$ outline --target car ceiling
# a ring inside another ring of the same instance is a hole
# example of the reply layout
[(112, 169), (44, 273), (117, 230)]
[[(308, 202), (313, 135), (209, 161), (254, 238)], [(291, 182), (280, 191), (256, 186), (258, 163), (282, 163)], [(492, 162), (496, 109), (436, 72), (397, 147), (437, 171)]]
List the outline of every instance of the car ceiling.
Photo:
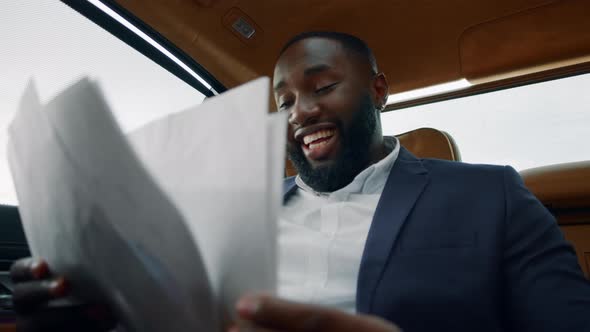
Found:
[[(481, 84), (567, 66), (590, 63), (590, 22), (584, 14), (590, 12), (590, 0), (564, 0), (558, 1), (536, 0), (386, 0), (326, 0), (322, 1), (252, 0), (117, 0), (118, 4), (160, 33), (203, 66), (224, 85), (229, 88), (263, 75), (271, 76), (276, 57), (282, 45), (291, 37), (300, 32), (314, 30), (340, 31), (354, 34), (365, 40), (374, 51), (381, 70), (389, 77), (391, 94), (466, 78), (473, 83)], [(250, 39), (244, 38), (231, 27), (239, 18), (257, 30)]]

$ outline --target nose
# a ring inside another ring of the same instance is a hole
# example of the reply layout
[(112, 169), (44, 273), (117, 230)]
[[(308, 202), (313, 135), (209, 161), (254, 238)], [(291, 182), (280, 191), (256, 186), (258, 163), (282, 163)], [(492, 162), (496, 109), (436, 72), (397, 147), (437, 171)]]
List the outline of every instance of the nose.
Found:
[(311, 124), (317, 121), (321, 113), (319, 105), (311, 98), (298, 98), (293, 106), (289, 115), (289, 124), (295, 126), (301, 127), (306, 125)]

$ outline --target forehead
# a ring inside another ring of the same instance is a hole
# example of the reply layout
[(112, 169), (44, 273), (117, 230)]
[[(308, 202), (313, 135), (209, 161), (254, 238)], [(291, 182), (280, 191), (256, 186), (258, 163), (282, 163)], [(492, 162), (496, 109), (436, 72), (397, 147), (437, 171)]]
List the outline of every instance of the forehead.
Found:
[(344, 69), (350, 65), (346, 52), (340, 42), (334, 40), (323, 38), (309, 38), (297, 42), (290, 46), (280, 57), (275, 65), (273, 81), (276, 83), (288, 80), (298, 75), (302, 75), (305, 69), (320, 65), (326, 65), (334, 69)]

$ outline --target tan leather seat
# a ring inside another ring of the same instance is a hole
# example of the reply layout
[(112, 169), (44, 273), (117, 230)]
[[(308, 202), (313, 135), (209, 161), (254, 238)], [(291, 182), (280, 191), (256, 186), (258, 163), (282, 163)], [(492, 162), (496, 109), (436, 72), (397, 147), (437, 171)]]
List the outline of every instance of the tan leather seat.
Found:
[(573, 245), (578, 256), (578, 260), (586, 276), (590, 278), (590, 161), (583, 161), (579, 162), (558, 164), (525, 170), (520, 173), (526, 185), (551, 212), (556, 218), (565, 236)]
[(419, 128), (396, 136), (402, 145), (418, 158), (432, 158), (456, 161), (461, 161), (460, 151), (451, 135), (443, 131), (431, 128)]
[[(413, 154), (419, 158), (430, 158), (443, 159), (455, 161), (460, 161), (461, 159), (458, 148), (452, 137), (446, 132), (431, 128), (420, 128), (396, 136), (399, 140), (401, 144)], [(292, 176), (298, 174), (288, 159), (287, 161), (286, 166), (286, 176)]]
[(546, 205), (554, 209), (581, 208), (586, 208), (590, 207), (590, 161), (583, 161), (579, 162), (567, 163), (539, 167), (521, 171), (520, 173), (527, 187)]

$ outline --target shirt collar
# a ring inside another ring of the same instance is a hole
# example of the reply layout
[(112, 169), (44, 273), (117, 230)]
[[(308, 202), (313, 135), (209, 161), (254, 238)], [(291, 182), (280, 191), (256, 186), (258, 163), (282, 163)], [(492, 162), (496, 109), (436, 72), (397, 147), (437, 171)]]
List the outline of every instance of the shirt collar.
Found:
[(383, 189), (387, 177), (399, 154), (400, 148), (399, 140), (395, 137), (384, 137), (384, 141), (386, 145), (391, 151), (388, 155), (376, 163), (372, 164), (361, 172), (346, 186), (333, 192), (317, 192), (306, 184), (298, 175), (295, 180), (298, 187), (307, 192), (320, 196), (337, 196), (353, 194), (380, 194)]

